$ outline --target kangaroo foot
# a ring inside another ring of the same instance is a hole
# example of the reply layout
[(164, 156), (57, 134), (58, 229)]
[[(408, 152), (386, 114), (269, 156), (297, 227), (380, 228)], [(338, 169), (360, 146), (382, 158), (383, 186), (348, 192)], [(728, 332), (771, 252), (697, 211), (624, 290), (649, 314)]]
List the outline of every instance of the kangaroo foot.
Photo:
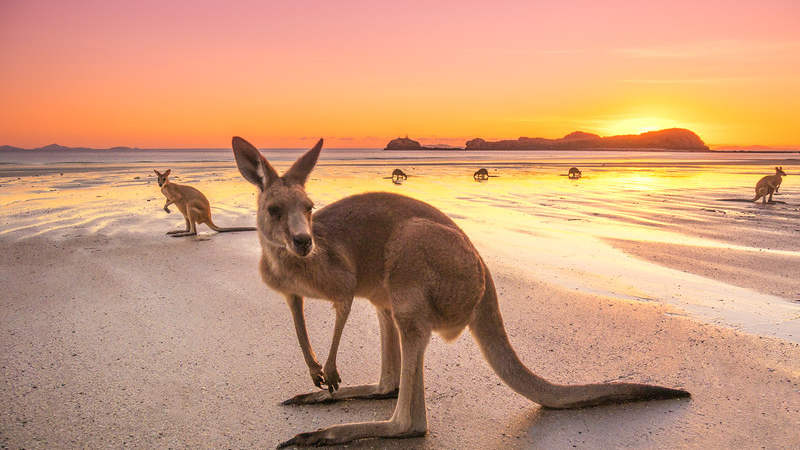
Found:
[(176, 233), (170, 235), (173, 237), (178, 237), (193, 236), (197, 235), (197, 233), (187, 232), (180, 232)]
[(343, 387), (332, 393), (327, 390), (322, 390), (298, 395), (283, 402), (282, 405), (301, 405), (330, 403), (348, 399), (383, 399), (398, 398), (398, 388), (391, 389), (381, 388), (377, 385), (363, 385), (361, 386)]
[(424, 436), (427, 432), (426, 428), (418, 429), (411, 427), (402, 427), (391, 421), (382, 421), (380, 422), (370, 422), (336, 425), (311, 432), (300, 433), (291, 439), (280, 444), (277, 448), (283, 448), (291, 446), (317, 446), (342, 444), (358, 439), (374, 437), (393, 438), (408, 438)]

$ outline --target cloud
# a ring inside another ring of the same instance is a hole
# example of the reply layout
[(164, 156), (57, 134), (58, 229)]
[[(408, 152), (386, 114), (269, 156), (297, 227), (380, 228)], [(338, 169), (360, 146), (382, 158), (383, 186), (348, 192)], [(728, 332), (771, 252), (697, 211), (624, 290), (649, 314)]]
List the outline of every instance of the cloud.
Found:
[(788, 52), (800, 50), (800, 41), (778, 42), (766, 42), (735, 40), (712, 41), (688, 43), (683, 45), (641, 48), (623, 48), (613, 49), (611, 52), (636, 58), (674, 59), (712, 58), (724, 58), (748, 55), (771, 53), (777, 53), (784, 54)]
[(716, 84), (727, 83), (750, 82), (757, 78), (753, 77), (719, 77), (717, 78), (686, 78), (664, 79), (622, 79), (616, 81), (626, 83), (655, 84)]

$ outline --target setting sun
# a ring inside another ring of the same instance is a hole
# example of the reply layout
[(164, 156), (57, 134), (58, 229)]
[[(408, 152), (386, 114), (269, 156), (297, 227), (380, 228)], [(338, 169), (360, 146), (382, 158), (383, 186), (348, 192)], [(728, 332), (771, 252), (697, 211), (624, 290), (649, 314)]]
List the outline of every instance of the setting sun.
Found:
[(616, 135), (637, 134), (671, 128), (690, 128), (683, 124), (673, 120), (650, 117), (638, 117), (636, 118), (626, 118), (615, 121), (611, 121), (605, 125), (600, 127), (600, 132), (604, 135)]

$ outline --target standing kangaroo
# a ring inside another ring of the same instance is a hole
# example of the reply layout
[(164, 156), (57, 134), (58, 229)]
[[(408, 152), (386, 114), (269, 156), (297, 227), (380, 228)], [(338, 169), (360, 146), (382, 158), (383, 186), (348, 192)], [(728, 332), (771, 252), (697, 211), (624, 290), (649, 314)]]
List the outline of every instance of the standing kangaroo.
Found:
[[(281, 177), (256, 148), (242, 138), (234, 137), (232, 146), (241, 175), (259, 189), (257, 223), (262, 251), (260, 270), (264, 283), (287, 297), (298, 339), (314, 385), (328, 389), (297, 395), (284, 404), (311, 404), (351, 398), (399, 398), (390, 420), (344, 424), (300, 434), (280, 445), (333, 445), (370, 437), (417, 437), (428, 432), (423, 381), (424, 353), (434, 330), (447, 341), (455, 340), (467, 325), (491, 367), (512, 390), (548, 408), (574, 408), (637, 400), (689, 397), (686, 391), (642, 384), (612, 383), (567, 386), (551, 383), (527, 370), (510, 344), (501, 317), (496, 292), (489, 270), (463, 231), (450, 218), (429, 204), (391, 193), (367, 193), (344, 198), (311, 214), (313, 204), (306, 194), (304, 185), (318, 158), (323, 140), (300, 158)], [(366, 297), (376, 309), (381, 332), (381, 374), (377, 384), (339, 388), (340, 379), (336, 366), (336, 353), (354, 296)], [(303, 296), (331, 300), (335, 310), (334, 334), (325, 366), (319, 364), (309, 342), (303, 311)]]
[(172, 183), (167, 179), (172, 169), (168, 169), (163, 174), (154, 169), (158, 179), (158, 184), (167, 200), (163, 208), (167, 213), (171, 212), (167, 206), (175, 204), (184, 217), (186, 229), (166, 232), (174, 237), (197, 235), (196, 224), (206, 224), (213, 230), (219, 232), (256, 231), (256, 227), (240, 227), (222, 228), (215, 225), (211, 218), (210, 204), (205, 195), (194, 187)]
[[(755, 193), (756, 195), (752, 201), (757, 201), (760, 197), (762, 200), (762, 204), (768, 203), (766, 201), (772, 202), (773, 193), (777, 192), (782, 182), (782, 177), (787, 175), (782, 169), (782, 167), (775, 167), (776, 174), (762, 177), (757, 183), (755, 187)], [(769, 198), (767, 201), (767, 194)]]

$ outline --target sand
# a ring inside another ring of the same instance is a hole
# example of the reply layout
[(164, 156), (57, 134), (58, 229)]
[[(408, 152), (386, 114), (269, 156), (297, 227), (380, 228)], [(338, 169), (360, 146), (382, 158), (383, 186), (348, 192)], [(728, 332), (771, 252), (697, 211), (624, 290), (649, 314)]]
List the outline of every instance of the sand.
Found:
[[(798, 292), (800, 191), (785, 180), (777, 206), (712, 200), (750, 195), (753, 167), (736, 166), (726, 171), (730, 177), (708, 178), (706, 168), (683, 168), (677, 184), (668, 169), (648, 181), (646, 173), (590, 164), (583, 180), (569, 182), (553, 167), (507, 162), (489, 170), (504, 175), (482, 184), (457, 176), (459, 165), (416, 165), (404, 170), (412, 176), (400, 187), (381, 179), (393, 166), (364, 165), (344, 176), (340, 166), (323, 162), (308, 184), (318, 206), (363, 190), (385, 189), (424, 199), (444, 209), (466, 230), (494, 274), (508, 333), (522, 360), (534, 371), (555, 382), (634, 381), (684, 388), (693, 393), (692, 399), (629, 404), (572, 411), (545, 411), (508, 389), (486, 365), (468, 333), (448, 345), (436, 336), (429, 347), (425, 367), (429, 433), (421, 439), (353, 442), (347, 448), (544, 448), (660, 448), (793, 448), (800, 439), (800, 345)], [(0, 448), (270, 448), (297, 433), (343, 422), (386, 419), (392, 414), (394, 400), (358, 401), (302, 407), (280, 406), (282, 400), (312, 389), (283, 298), (262, 285), (256, 269), (260, 249), (253, 232), (214, 234), (205, 228), (199, 237), (174, 239), (163, 234), (182, 225), (181, 216), (162, 212), (163, 200), (146, 168), (20, 176), (2, 180), (0, 343)], [(229, 164), (172, 167), (179, 181), (196, 185), (210, 197), (218, 226), (253, 225), (254, 193)], [(375, 382), (379, 369), (378, 328), (370, 305), (357, 300), (340, 345), (339, 370), (346, 384)], [(319, 357), (324, 359), (334, 320), (328, 303), (309, 300), (306, 309), (310, 336)]]

